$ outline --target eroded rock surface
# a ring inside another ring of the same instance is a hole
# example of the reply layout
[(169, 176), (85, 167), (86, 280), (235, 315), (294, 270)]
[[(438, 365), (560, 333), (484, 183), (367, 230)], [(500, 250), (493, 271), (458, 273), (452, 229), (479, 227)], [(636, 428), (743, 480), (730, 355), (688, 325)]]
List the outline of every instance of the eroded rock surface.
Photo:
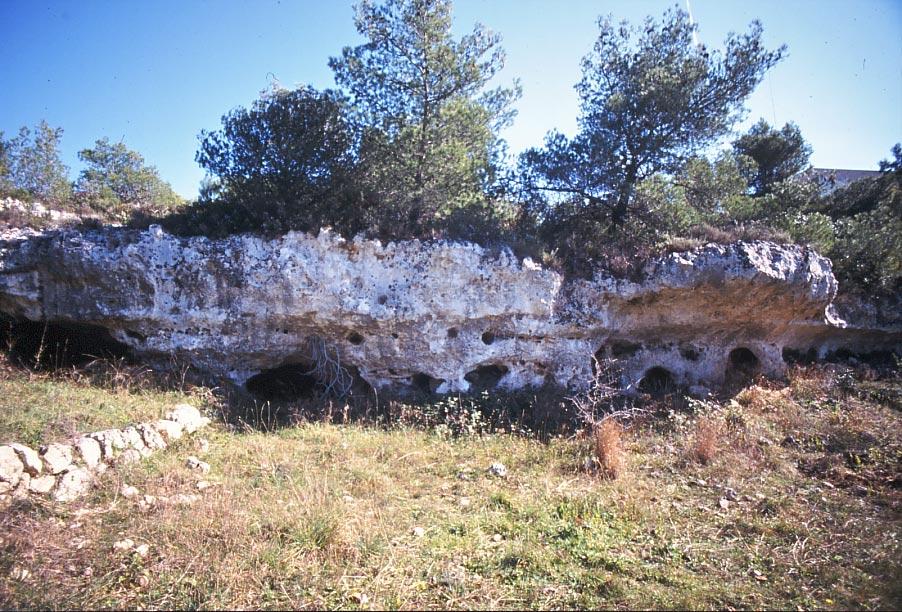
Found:
[(297, 365), (300, 373), (311, 365), (310, 338), (319, 338), (374, 388), (414, 386), (439, 392), (464, 391), (490, 387), (516, 388), (550, 381), (573, 387), (586, 386), (592, 376), (593, 356), (616, 358), (622, 367), (624, 385), (634, 389), (644, 377), (690, 385), (718, 385), (732, 367), (777, 374), (783, 369), (783, 348), (828, 350), (866, 340), (868, 350), (897, 347), (902, 339), (899, 328), (855, 330), (831, 305), (838, 288), (828, 260), (808, 249), (762, 242), (710, 245), (690, 252), (670, 254), (646, 265), (643, 282), (614, 279), (600, 272), (591, 279), (571, 279), (504, 251), (490, 251), (472, 244), (344, 240), (324, 230), (318, 237), (295, 232), (270, 240), (245, 234), (221, 240), (175, 237), (154, 226), (143, 232), (114, 228), (85, 232), (7, 233), (0, 245), (0, 312), (17, 319), (98, 325), (143, 358), (162, 360), (173, 354), (208, 372), (244, 383), (262, 371)]

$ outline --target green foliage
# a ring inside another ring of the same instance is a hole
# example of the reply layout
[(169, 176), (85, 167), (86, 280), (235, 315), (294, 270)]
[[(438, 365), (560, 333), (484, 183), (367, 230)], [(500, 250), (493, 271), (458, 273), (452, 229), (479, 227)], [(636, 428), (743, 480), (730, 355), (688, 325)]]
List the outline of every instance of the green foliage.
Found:
[(4, 196), (12, 190), (10, 174), (10, 161), (9, 156), (11, 143), (4, 138), (4, 133), (0, 130), (0, 196)]
[(811, 148), (805, 141), (798, 126), (793, 123), (788, 123), (779, 130), (773, 128), (762, 118), (748, 132), (733, 143), (734, 150), (737, 154), (746, 156), (755, 162), (754, 166), (747, 167), (744, 173), (753, 195), (760, 196), (770, 193), (776, 185), (805, 169), (811, 154)]
[(836, 233), (835, 245), (828, 253), (834, 264), (834, 270), (843, 288), (868, 294), (898, 294), (902, 289), (902, 151), (897, 143), (893, 149), (894, 161), (881, 163), (882, 174), (878, 178), (861, 180), (831, 194), (821, 206), (824, 214), (835, 219)]
[(345, 100), (339, 93), (303, 87), (295, 90), (275, 89), (257, 100), (250, 109), (238, 108), (222, 117), (222, 131), (200, 133), (201, 145), (195, 159), (210, 175), (202, 187), (201, 201), (182, 215), (188, 221), (184, 225), (191, 230), (213, 235), (245, 231), (281, 232), (293, 229), (314, 230), (329, 224), (353, 234), (363, 228), (353, 188), (354, 181), (353, 139), (345, 115)]
[[(603, 231), (606, 241), (636, 240), (624, 226), (639, 223), (656, 230), (652, 204), (661, 200), (647, 197), (638, 186), (657, 173), (676, 174), (697, 152), (726, 135), (743, 111), (743, 104), (769, 68), (782, 59), (785, 47), (770, 52), (763, 47), (761, 25), (755, 21), (746, 35), (729, 35), (724, 52), (708, 50), (691, 42), (695, 28), (684, 11), (670, 9), (659, 23), (649, 18), (640, 29), (623, 23), (616, 27), (610, 17), (599, 19), (599, 36), (591, 53), (582, 61), (583, 77), (577, 88), (581, 101), (580, 132), (571, 140), (558, 133), (548, 134), (544, 148), (528, 150), (520, 159), (520, 172), (525, 189), (531, 193), (530, 214), (540, 223), (559, 217), (558, 208), (572, 209), (572, 223), (588, 223)], [(694, 199), (707, 199), (705, 206), (710, 208), (714, 199), (707, 193), (691, 194)]]
[(52, 128), (43, 120), (33, 131), (26, 127), (22, 126), (17, 137), (2, 144), (5, 169), (3, 181), (5, 189), (39, 200), (43, 203), (58, 206), (67, 203), (71, 195), (71, 185), (68, 178), (68, 168), (61, 162), (59, 147), (63, 132), (62, 128)]
[(107, 218), (117, 218), (123, 220), (136, 209), (150, 213), (167, 211), (182, 205), (183, 201), (172, 189), (170, 185), (161, 179), (156, 168), (146, 165), (143, 157), (138, 153), (129, 149), (122, 143), (112, 143), (106, 138), (96, 140), (94, 147), (79, 151), (79, 159), (86, 164), (76, 184), (76, 195), (92, 209)]
[(428, 236), (432, 230), (449, 227), (448, 219), (464, 209), (470, 218), (492, 213), (484, 204), (502, 148), (496, 132), (513, 118), (510, 104), (519, 94), (519, 87), (484, 90), (487, 83), (502, 68), (504, 59), (499, 36), (477, 25), (471, 33), (457, 40), (452, 36), (451, 0), (389, 0), (381, 6), (365, 0), (358, 5), (354, 24), (367, 43), (343, 49), (341, 56), (329, 60), (337, 82), (350, 93), (354, 124), (360, 140), (358, 179), (367, 199), (367, 226), (386, 237)]

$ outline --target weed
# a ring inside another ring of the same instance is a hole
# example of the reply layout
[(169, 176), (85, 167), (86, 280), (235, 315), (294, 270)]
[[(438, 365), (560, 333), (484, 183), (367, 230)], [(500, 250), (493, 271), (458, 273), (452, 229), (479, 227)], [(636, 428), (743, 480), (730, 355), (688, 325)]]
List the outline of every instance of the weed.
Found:
[(721, 444), (722, 432), (722, 428), (720, 424), (712, 418), (704, 416), (697, 419), (691, 450), (692, 458), (702, 464), (707, 464), (711, 463), (718, 453)]
[(623, 429), (619, 423), (613, 419), (608, 418), (601, 421), (593, 430), (593, 450), (602, 474), (607, 478), (616, 479), (622, 472), (624, 464), (624, 453), (622, 441)]

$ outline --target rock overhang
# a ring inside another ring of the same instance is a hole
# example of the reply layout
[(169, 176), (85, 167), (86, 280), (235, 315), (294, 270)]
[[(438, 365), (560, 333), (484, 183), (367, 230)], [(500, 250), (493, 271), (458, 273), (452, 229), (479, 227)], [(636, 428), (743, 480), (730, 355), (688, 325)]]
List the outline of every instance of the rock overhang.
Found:
[[(642, 281), (616, 279), (598, 270), (591, 279), (570, 278), (502, 249), (491, 250), (469, 243), (344, 239), (326, 230), (314, 235), (292, 232), (272, 239), (243, 234), (218, 240), (172, 236), (153, 225), (147, 232), (114, 227), (88, 231), (7, 232), (0, 243), (0, 313), (30, 320), (100, 325), (139, 356), (152, 359), (173, 354), (208, 372), (241, 383), (262, 371), (309, 359), (309, 339), (322, 338), (337, 351), (339, 358), (375, 388), (412, 386), (427, 378), (438, 393), (468, 390), (479, 368), (502, 372), (492, 383), (510, 389), (550, 382), (569, 387), (585, 387), (592, 378), (593, 356), (617, 359), (626, 388), (634, 388), (650, 368), (664, 368), (681, 385), (720, 385), (734, 349), (743, 348), (755, 355), (761, 373), (775, 375), (783, 371), (783, 349), (836, 347), (859, 333), (874, 333), (851, 326), (831, 309), (838, 288), (828, 260), (808, 248), (760, 242), (706, 245), (692, 251), (668, 254), (645, 264)], [(882, 344), (895, 349), (901, 340), (897, 329), (881, 335)], [(628, 354), (613, 348), (618, 342), (635, 345)]]

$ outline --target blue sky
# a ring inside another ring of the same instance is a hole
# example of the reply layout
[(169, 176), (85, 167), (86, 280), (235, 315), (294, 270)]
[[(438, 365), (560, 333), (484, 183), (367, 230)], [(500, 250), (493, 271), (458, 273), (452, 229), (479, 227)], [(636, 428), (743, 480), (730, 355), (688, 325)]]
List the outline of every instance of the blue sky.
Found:
[[(249, 105), (274, 77), (285, 86), (306, 83), (322, 88), (334, 85), (326, 60), (346, 46), (362, 42), (353, 27), (352, 0), (160, 0), (76, 1), (0, 0), (0, 128), (8, 136), (43, 119), (64, 129), (63, 151), (74, 177), (79, 167), (76, 152), (104, 136), (141, 152), (182, 195), (194, 197), (202, 172), (193, 161), (199, 131), (218, 128), (220, 117), (233, 107)], [(789, 57), (772, 70), (749, 101), (750, 114), (740, 129), (762, 117), (778, 125), (795, 120), (814, 149), (814, 166), (872, 169), (902, 137), (902, 0), (691, 0), (703, 44), (719, 47), (728, 31), (744, 31), (753, 18), (763, 21), (767, 46), (789, 45)], [(524, 90), (515, 124), (504, 134), (513, 153), (541, 143), (545, 132), (556, 128), (572, 135), (575, 128), (578, 102), (572, 86), (579, 80), (579, 59), (589, 51), (597, 34), (595, 22), (601, 13), (636, 22), (651, 14), (659, 17), (672, 1), (644, 0), (456, 0), (455, 30), (463, 34), (477, 21), (502, 34), (508, 60), (499, 82), (520, 78)]]

